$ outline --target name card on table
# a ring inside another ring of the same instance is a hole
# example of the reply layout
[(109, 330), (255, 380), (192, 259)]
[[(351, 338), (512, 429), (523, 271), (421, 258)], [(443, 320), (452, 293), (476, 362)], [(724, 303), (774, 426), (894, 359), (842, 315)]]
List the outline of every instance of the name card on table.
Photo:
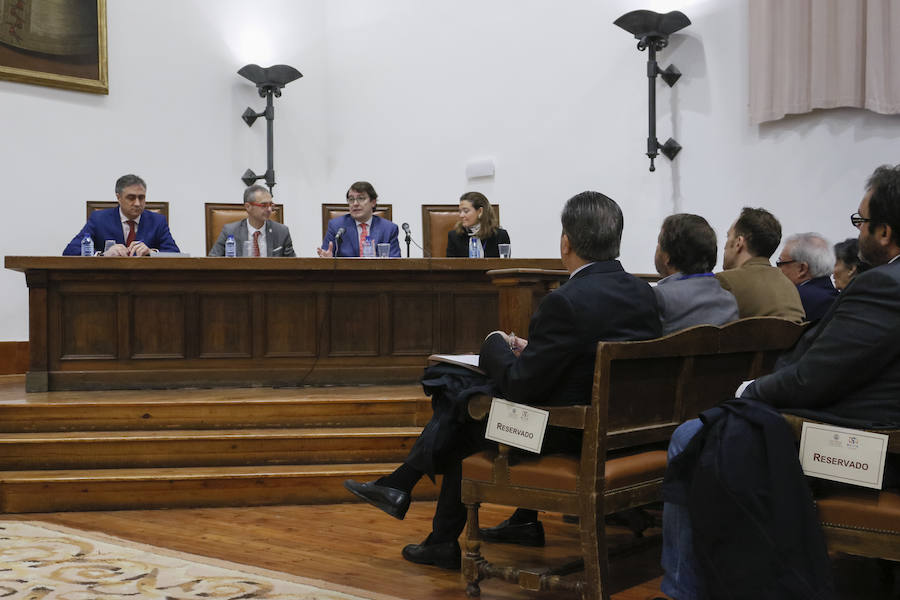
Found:
[(870, 488), (881, 489), (889, 436), (868, 431), (843, 428), (825, 424), (803, 422), (800, 446), (800, 459), (803, 470), (806, 475)]
[(548, 411), (540, 409), (527, 405), (510, 402), (499, 398), (493, 398), (488, 418), (487, 427), (485, 437), (490, 440), (536, 453), (540, 453), (549, 415)]

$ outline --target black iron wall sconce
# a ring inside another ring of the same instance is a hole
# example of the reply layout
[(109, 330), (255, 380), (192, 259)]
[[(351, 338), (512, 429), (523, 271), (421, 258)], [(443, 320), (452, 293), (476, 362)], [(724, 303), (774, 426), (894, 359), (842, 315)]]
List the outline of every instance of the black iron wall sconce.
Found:
[(627, 13), (615, 20), (614, 24), (634, 35), (639, 40), (637, 46), (639, 51), (648, 50), (647, 75), (649, 82), (649, 131), (647, 141), (647, 155), (650, 161), (649, 171), (655, 171), (654, 159), (660, 152), (672, 161), (682, 148), (671, 136), (664, 144), (660, 145), (656, 137), (656, 97), (655, 92), (656, 76), (659, 75), (671, 88), (682, 75), (674, 65), (669, 65), (665, 70), (660, 69), (656, 61), (656, 52), (668, 46), (668, 36), (690, 25), (691, 21), (679, 10), (663, 14), (648, 10), (636, 10)]
[(275, 181), (273, 149), (274, 117), (274, 110), (273, 97), (280, 97), (283, 86), (303, 76), (298, 70), (288, 65), (275, 65), (267, 68), (263, 68), (255, 64), (249, 64), (239, 69), (238, 74), (256, 84), (260, 97), (266, 98), (266, 107), (263, 112), (257, 113), (248, 107), (241, 116), (247, 126), (252, 126), (257, 118), (265, 117), (267, 124), (267, 169), (263, 175), (256, 175), (249, 167), (244, 173), (241, 178), (245, 185), (249, 186), (260, 179), (264, 179), (271, 194)]

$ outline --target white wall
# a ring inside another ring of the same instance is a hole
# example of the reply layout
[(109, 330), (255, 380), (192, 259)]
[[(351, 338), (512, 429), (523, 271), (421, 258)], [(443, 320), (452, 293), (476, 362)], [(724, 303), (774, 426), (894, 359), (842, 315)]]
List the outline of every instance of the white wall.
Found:
[[(7, 212), (38, 226), (10, 227), (0, 241), (2, 255), (57, 255), (83, 222), (85, 200), (111, 198), (115, 177), (132, 170), (148, 179), (150, 200), (169, 200), (171, 228), (183, 251), (203, 255), (203, 202), (239, 200), (243, 169), (265, 170), (265, 128), (261, 120), (250, 130), (238, 118), (247, 105), (259, 110), (263, 104), (252, 85), (234, 73), (245, 63), (290, 63), (305, 74), (276, 100), (276, 197), (286, 205), (286, 218), (300, 256), (313, 256), (321, 231), (319, 203), (340, 200), (350, 181), (367, 178), (394, 208), (394, 221), (409, 222), (417, 239), (421, 238), (420, 203), (453, 203), (462, 192), (475, 188), (502, 205), (503, 225), (510, 231), (515, 256), (557, 256), (559, 211), (568, 196), (588, 188), (605, 192), (621, 204), (627, 218), (621, 258), (629, 270), (649, 272), (659, 223), (674, 210), (706, 215), (721, 237), (742, 206), (766, 206), (781, 219), (785, 233), (817, 229), (834, 241), (855, 233), (846, 216), (855, 211), (865, 178), (878, 163), (895, 162), (900, 119), (854, 110), (822, 111), (760, 127), (749, 125), (747, 113), (747, 11), (746, 2), (649, 0), (639, 6), (661, 11), (682, 9), (694, 22), (658, 56), (662, 68), (673, 62), (685, 74), (673, 89), (658, 83), (658, 139), (674, 136), (685, 148), (673, 163), (660, 156), (655, 174), (646, 171), (646, 53), (639, 53), (631, 36), (611, 24), (614, 19), (637, 6), (627, 1), (461, 0), (451, 3), (428, 0), (263, 0), (250, 4), (233, 0), (156, 0), (152, 2), (108, 2), (110, 95), (104, 97), (0, 81), (0, 110), (3, 116), (2, 172), (10, 190), (2, 201)], [(27, 294), (21, 273), (0, 271), (0, 340), (27, 340)], [(465, 162), (482, 156), (495, 159), (496, 175), (485, 180), (466, 181)]]

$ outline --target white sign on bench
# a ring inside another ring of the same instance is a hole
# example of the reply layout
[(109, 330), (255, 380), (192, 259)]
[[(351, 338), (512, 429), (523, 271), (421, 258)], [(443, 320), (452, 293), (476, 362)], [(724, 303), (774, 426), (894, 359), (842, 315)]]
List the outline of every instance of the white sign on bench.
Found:
[(536, 453), (540, 453), (549, 415), (548, 411), (531, 406), (511, 402), (495, 397), (492, 402), (485, 435), (487, 439)]
[(800, 461), (805, 475), (871, 488), (881, 489), (889, 436), (868, 431), (844, 428), (820, 423), (805, 422), (803, 424), (800, 445)]

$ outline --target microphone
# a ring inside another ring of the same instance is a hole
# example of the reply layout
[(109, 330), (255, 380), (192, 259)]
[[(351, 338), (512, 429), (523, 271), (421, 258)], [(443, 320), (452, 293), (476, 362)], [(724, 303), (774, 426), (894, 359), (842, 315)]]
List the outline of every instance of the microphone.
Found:
[(345, 228), (344, 227), (340, 227), (337, 231), (335, 235), (335, 242), (339, 242), (342, 238), (345, 232)]
[(401, 227), (405, 233), (405, 241), (407, 248), (407, 259), (410, 255), (410, 246), (411, 238), (410, 227), (408, 223), (404, 222)]
[(408, 235), (410, 235), (410, 227), (408, 223), (404, 222), (403, 224), (402, 222), (402, 228), (404, 232)]

